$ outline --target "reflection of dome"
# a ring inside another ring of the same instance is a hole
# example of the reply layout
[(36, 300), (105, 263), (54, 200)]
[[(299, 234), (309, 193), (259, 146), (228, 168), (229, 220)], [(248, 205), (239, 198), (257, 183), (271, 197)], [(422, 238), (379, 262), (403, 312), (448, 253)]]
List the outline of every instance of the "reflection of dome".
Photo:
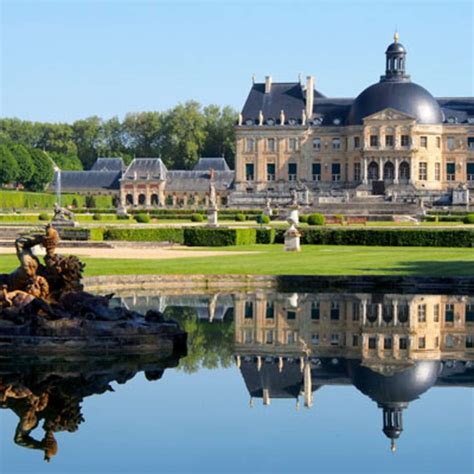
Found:
[(442, 367), (440, 361), (417, 361), (413, 366), (389, 376), (385, 376), (361, 365), (360, 361), (348, 361), (348, 371), (354, 385), (363, 393), (378, 403), (378, 407), (383, 409), (383, 432), (391, 441), (391, 450), (396, 451), (395, 440), (399, 438), (403, 429), (403, 422), (402, 415), (409, 402), (416, 399), (435, 384)]
[(441, 366), (440, 361), (417, 361), (414, 365), (407, 369), (389, 376), (382, 375), (362, 366), (359, 361), (349, 361), (349, 371), (352, 382), (361, 392), (368, 396), (373, 400), (380, 404), (402, 402), (409, 402), (416, 399), (436, 382)]
[(363, 124), (363, 118), (380, 111), (389, 108), (402, 112), (412, 117), (422, 124), (433, 124), (442, 123), (443, 116), (438, 103), (428, 91), (419, 85), (410, 82), (409, 76), (405, 74), (405, 62), (406, 50), (398, 41), (398, 35), (395, 35), (395, 41), (386, 49), (386, 70), (379, 83), (374, 84), (365, 89), (353, 102), (347, 120), (349, 125)]

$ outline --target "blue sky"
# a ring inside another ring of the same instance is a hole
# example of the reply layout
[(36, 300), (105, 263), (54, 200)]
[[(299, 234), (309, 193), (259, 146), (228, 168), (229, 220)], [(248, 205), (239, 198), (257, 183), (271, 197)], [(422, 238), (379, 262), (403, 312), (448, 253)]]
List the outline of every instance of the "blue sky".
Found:
[(438, 96), (474, 96), (474, 1), (327, 1), (172, 1), (115, 1), (74, 0), (46, 1), (1, 0), (1, 51), (0, 116), (49, 121), (71, 121), (93, 115), (108, 117), (143, 110), (163, 110), (190, 99), (206, 104), (213, 103), (241, 108), (248, 92), (253, 74), (261, 81), (267, 73), (277, 81), (296, 81), (299, 74), (316, 76), (316, 87), (327, 96), (352, 97), (379, 78), (384, 68), (384, 52), (397, 26), (402, 44), (408, 49), (407, 68), (413, 79)]

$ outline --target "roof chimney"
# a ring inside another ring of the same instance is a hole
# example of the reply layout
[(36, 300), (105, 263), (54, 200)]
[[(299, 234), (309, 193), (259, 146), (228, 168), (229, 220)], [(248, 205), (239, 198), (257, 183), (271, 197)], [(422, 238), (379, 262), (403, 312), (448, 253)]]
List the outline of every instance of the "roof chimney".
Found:
[(314, 95), (314, 77), (312, 76), (307, 76), (306, 91), (306, 117), (308, 120), (312, 117), (313, 113)]
[(265, 79), (265, 94), (266, 94), (270, 93), (271, 89), (272, 81), (272, 77), (270, 76), (266, 76)]

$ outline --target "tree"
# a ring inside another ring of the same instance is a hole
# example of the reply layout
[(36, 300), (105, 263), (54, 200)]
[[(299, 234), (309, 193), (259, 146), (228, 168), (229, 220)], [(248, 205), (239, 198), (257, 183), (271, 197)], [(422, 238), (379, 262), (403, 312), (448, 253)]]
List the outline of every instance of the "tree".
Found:
[(234, 165), (235, 153), (235, 125), (238, 115), (236, 111), (230, 107), (225, 107), (221, 109), (216, 105), (211, 105), (204, 108), (203, 112), (206, 123), (205, 127), (206, 133), (206, 139), (203, 146), (202, 156), (224, 156), (231, 167)]
[(148, 157), (159, 156), (160, 148), (162, 124), (161, 117), (159, 112), (142, 112), (138, 113), (131, 113), (126, 115), (123, 125), (123, 138), (127, 147), (135, 156), (144, 157)]
[(73, 130), (70, 124), (56, 123), (53, 124), (49, 123), (41, 124), (43, 132), (42, 136), (37, 147), (49, 152), (57, 152), (65, 154), (77, 154), (77, 147), (73, 138)]
[(33, 174), (34, 170), (34, 166), (33, 161), (29, 152), (23, 145), (13, 144), (9, 148), (18, 166), (18, 170), (17, 181), (23, 185), (28, 182), (31, 178)]
[(46, 187), (52, 180), (54, 176), (53, 164), (51, 160), (46, 153), (41, 150), (37, 149), (33, 149), (30, 153), (33, 161), (34, 167), (34, 171), (30, 179), (26, 184), (26, 188), (32, 191), (43, 191)]
[(95, 116), (74, 122), (72, 126), (74, 142), (77, 148), (77, 155), (85, 168), (89, 169), (99, 155), (99, 151), (102, 135), (102, 121), (98, 116)]
[(19, 173), (19, 169), (18, 165), (9, 149), (6, 145), (0, 145), (0, 185), (10, 184), (14, 182), (17, 178)]
[(163, 134), (161, 150), (161, 155), (166, 165), (171, 168), (184, 169), (189, 169), (197, 162), (203, 145), (206, 138), (206, 132), (205, 127), (206, 123), (198, 102), (190, 101), (184, 104), (180, 104), (163, 115)]
[(73, 170), (78, 171), (83, 170), (83, 165), (80, 159), (75, 155), (69, 154), (71, 155), (66, 155), (59, 153), (55, 152), (51, 152), (49, 155), (56, 165), (62, 170)]

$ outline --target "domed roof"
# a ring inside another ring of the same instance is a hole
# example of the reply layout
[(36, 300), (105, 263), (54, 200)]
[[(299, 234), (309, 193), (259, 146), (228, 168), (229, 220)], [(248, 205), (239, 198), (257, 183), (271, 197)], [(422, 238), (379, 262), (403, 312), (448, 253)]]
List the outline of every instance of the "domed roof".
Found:
[(349, 125), (357, 125), (363, 123), (363, 118), (387, 108), (391, 108), (409, 115), (413, 117), (419, 124), (433, 124), (442, 123), (442, 113), (438, 103), (430, 93), (422, 87), (414, 83), (406, 81), (384, 81), (372, 85), (364, 90), (355, 100), (352, 105), (347, 119)]
[(405, 72), (406, 49), (398, 41), (398, 33), (395, 33), (394, 42), (386, 49), (386, 70), (379, 83), (374, 84), (367, 88), (354, 100), (347, 118), (347, 125), (361, 125), (365, 117), (388, 108), (394, 109), (413, 117), (419, 124), (435, 124), (442, 123), (443, 117), (439, 104), (426, 89), (410, 81), (410, 77)]
[(360, 361), (351, 360), (348, 367), (351, 379), (356, 388), (369, 397), (381, 405), (413, 401), (435, 384), (441, 369), (441, 363), (438, 361), (418, 361), (411, 367), (390, 376), (385, 376), (361, 365)]
[(386, 53), (405, 53), (406, 51), (404, 47), (401, 43), (395, 42), (388, 46)]

